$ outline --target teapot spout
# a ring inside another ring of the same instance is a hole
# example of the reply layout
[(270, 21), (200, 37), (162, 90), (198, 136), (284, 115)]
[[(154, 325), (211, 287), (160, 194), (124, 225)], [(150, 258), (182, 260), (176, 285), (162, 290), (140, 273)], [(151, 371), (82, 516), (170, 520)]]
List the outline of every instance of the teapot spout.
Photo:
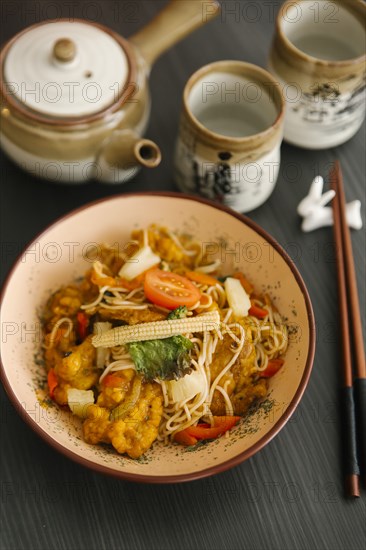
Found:
[(157, 144), (150, 140), (142, 138), (134, 132), (130, 130), (116, 130), (103, 144), (98, 156), (96, 164), (96, 178), (103, 183), (123, 183), (133, 178), (141, 167), (153, 168), (158, 166), (161, 161), (161, 152)]
[(135, 143), (133, 150), (135, 159), (137, 163), (142, 166), (149, 168), (153, 168), (157, 167), (160, 163), (162, 158), (160, 149), (155, 142), (147, 139), (138, 139)]

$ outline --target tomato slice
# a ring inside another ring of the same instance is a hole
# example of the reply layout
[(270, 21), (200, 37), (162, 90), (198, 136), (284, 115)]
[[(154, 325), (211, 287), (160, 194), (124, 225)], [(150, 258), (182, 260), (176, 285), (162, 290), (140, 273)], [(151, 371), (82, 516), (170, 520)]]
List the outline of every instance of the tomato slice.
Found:
[(147, 298), (153, 303), (159, 306), (172, 310), (180, 306), (184, 306), (191, 307), (200, 300), (201, 294), (198, 288), (190, 281), (185, 277), (171, 272), (163, 271), (159, 269), (154, 269), (146, 273), (144, 284), (144, 291)]

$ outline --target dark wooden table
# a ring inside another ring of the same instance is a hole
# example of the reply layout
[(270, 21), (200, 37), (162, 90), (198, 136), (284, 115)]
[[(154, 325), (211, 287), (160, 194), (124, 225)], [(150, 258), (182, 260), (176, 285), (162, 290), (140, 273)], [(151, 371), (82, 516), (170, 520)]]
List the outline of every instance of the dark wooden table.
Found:
[[(4, 550), (67, 549), (217, 549), (336, 550), (365, 548), (365, 497), (350, 502), (344, 498), (340, 452), (340, 417), (338, 407), (340, 379), (337, 294), (332, 230), (324, 229), (308, 234), (302, 234), (296, 208), (316, 174), (326, 175), (332, 160), (339, 158), (343, 167), (347, 198), (365, 200), (365, 127), (351, 141), (338, 148), (321, 152), (302, 150), (283, 144), (281, 173), (274, 193), (264, 206), (249, 214), (285, 247), (302, 273), (311, 295), (317, 322), (318, 343), (315, 364), (308, 388), (295, 414), (279, 435), (258, 454), (232, 470), (209, 479), (173, 486), (149, 486), (114, 480), (83, 469), (51, 449), (24, 424), (1, 389), (1, 546)], [(22, 247), (55, 218), (91, 200), (121, 192), (152, 190), (173, 190), (172, 157), (184, 84), (191, 73), (204, 64), (220, 59), (239, 59), (265, 66), (274, 26), (273, 18), (281, 2), (258, 1), (223, 2), (222, 16), (197, 32), (165, 54), (154, 66), (151, 76), (153, 111), (147, 135), (161, 144), (164, 159), (160, 167), (152, 171), (142, 171), (131, 183), (109, 187), (94, 183), (72, 187), (48, 184), (24, 173), (1, 155), (1, 275), (2, 281)], [(2, 41), (29, 24), (51, 17), (68, 17), (72, 5), (75, 16), (98, 20), (127, 36), (146, 23), (165, 2), (145, 1), (53, 2), (3, 0), (1, 7)], [(365, 230), (352, 234), (362, 310), (365, 314)]]

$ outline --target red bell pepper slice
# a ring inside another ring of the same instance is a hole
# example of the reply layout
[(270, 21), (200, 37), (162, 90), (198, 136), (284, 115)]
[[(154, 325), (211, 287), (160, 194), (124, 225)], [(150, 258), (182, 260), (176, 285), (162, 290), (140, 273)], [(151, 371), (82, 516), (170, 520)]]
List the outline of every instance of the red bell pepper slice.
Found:
[(268, 314), (268, 310), (260, 307), (256, 305), (252, 302), (252, 305), (250, 309), (249, 310), (249, 314), (259, 319), (264, 319)]
[(188, 434), (193, 437), (200, 440), (203, 439), (214, 439), (221, 435), (232, 428), (241, 418), (238, 416), (214, 416), (214, 423), (213, 427), (205, 427), (200, 424), (186, 428)]
[(77, 314), (77, 332), (78, 336), (81, 341), (84, 341), (88, 333), (88, 330), (89, 320), (87, 316), (84, 312), (79, 311)]
[(205, 423), (199, 424), (196, 426), (191, 426), (177, 433), (174, 438), (177, 442), (188, 446), (196, 444), (199, 440), (214, 439), (231, 429), (240, 419), (240, 416), (214, 416), (214, 424), (211, 428), (211, 425)]
[(54, 368), (52, 368), (48, 371), (47, 380), (48, 384), (49, 392), (51, 399), (54, 399), (54, 392), (56, 388), (58, 385), (58, 379), (56, 374)]
[(254, 289), (254, 287), (250, 281), (240, 272), (237, 272), (233, 274), (233, 276), (234, 278), (239, 280), (242, 286), (247, 293), (247, 294), (251, 295), (253, 293)]
[(186, 446), (190, 446), (195, 445), (198, 441), (198, 439), (192, 436), (187, 433), (187, 429), (181, 430), (183, 431), (178, 432), (174, 435), (174, 439), (176, 442)]
[(284, 359), (280, 358), (276, 358), (278, 359), (273, 359), (269, 360), (267, 368), (263, 371), (260, 374), (261, 377), (268, 378), (274, 376), (283, 365), (284, 363)]

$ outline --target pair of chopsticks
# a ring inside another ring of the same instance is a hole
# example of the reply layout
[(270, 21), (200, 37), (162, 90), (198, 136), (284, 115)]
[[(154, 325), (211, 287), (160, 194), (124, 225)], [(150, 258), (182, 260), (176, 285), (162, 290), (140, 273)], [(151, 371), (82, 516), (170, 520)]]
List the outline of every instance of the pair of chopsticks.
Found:
[(336, 250), (340, 322), (342, 345), (343, 399), (343, 408), (341, 412), (344, 422), (344, 451), (346, 482), (346, 492), (349, 497), (360, 497), (360, 476), (366, 476), (366, 374), (365, 357), (360, 310), (354, 261), (350, 233), (346, 218), (346, 203), (340, 162), (336, 161), (330, 173), (330, 179), (331, 187), (336, 193), (333, 200), (334, 234)]

